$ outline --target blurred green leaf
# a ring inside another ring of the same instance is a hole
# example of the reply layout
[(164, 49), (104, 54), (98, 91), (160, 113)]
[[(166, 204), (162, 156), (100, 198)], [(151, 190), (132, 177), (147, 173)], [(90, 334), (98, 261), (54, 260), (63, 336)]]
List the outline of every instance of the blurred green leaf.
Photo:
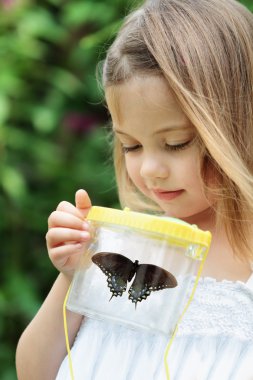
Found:
[(9, 166), (6, 165), (3, 169), (2, 174), (2, 180), (1, 180), (3, 188), (10, 197), (16, 200), (19, 200), (24, 197), (27, 193), (27, 188), (25, 180), (23, 176), (20, 171), (13, 167)]
[(250, 9), (252, 12), (253, 10), (253, 5), (252, 0), (241, 0), (240, 2)]
[[(15, 371), (14, 364), (13, 365), (14, 361), (14, 360), (11, 362), (10, 363), (12, 367), (8, 368), (8, 370), (4, 371), (4, 372), (1, 376), (1, 380), (17, 380), (16, 369)], [(3, 347), (2, 347), (2, 349), (7, 349)], [(13, 353), (11, 353), (11, 356), (13, 356)], [(0, 345), (0, 349), (1, 351), (1, 347)]]
[(30, 279), (28, 274), (25, 276), (20, 275), (18, 272), (10, 270), (10, 271), (6, 273), (6, 285), (4, 294), (4, 298), (2, 293), (0, 299), (0, 309), (1, 315), (8, 317), (22, 313), (27, 319), (32, 317), (38, 310), (40, 306), (40, 303), (36, 294), (36, 288), (34, 282)]
[(82, 39), (80, 43), (82, 48), (87, 49), (91, 48), (98, 45), (112, 37), (114, 35), (115, 35), (120, 26), (122, 22), (121, 20), (117, 20), (117, 21), (107, 26), (93, 34), (86, 36)]
[(49, 41), (56, 42), (60, 41), (67, 37), (67, 31), (62, 27), (54, 19), (52, 14), (47, 9), (43, 8), (37, 6), (37, 7), (26, 12), (20, 21), (18, 25), (17, 31), (20, 36), (25, 35), (32, 37), (43, 37), (43, 39), (48, 39)]
[(66, 70), (60, 69), (62, 68), (56, 68), (56, 67), (52, 69), (52, 70), (49, 77), (50, 83), (65, 94), (65, 95), (69, 96), (73, 96), (75, 92), (79, 90), (83, 85), (83, 83), (72, 73)]
[(23, 79), (18, 77), (16, 72), (14, 71), (12, 66), (10, 66), (6, 67), (3, 63), (0, 62), (0, 88), (2, 93), (6, 95), (10, 95), (15, 96), (21, 93), (22, 92), (22, 88), (24, 85)]
[(69, 26), (73, 26), (82, 25), (86, 23), (94, 23), (100, 25), (105, 25), (113, 21), (113, 20), (116, 15), (116, 11), (115, 7), (112, 2), (101, 2), (87, 1), (83, 2), (77, 1), (72, 1), (67, 4), (64, 8), (63, 17), (63, 23)]
[(48, 133), (54, 130), (55, 126), (57, 123), (59, 118), (58, 117), (54, 110), (45, 106), (38, 106), (33, 109), (33, 123), (36, 129), (40, 132), (44, 133)]
[(19, 57), (19, 58), (26, 59), (39, 59), (43, 57), (46, 51), (46, 46), (44, 42), (35, 39), (28, 35), (23, 34), (25, 35), (21, 35), (17, 38), (15, 35), (10, 38), (10, 44), (9, 46), (11, 50), (11, 53), (15, 55), (16, 59)]
[[(0, 124), (4, 123), (7, 119), (9, 117), (10, 111), (10, 103), (8, 98), (4, 94), (0, 92)], [(0, 87), (1, 89), (1, 85)]]

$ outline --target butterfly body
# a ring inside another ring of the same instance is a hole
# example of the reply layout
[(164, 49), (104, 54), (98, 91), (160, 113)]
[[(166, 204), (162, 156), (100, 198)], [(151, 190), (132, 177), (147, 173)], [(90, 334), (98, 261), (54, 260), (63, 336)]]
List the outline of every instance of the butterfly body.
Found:
[(115, 253), (101, 252), (96, 254), (92, 257), (92, 261), (98, 266), (107, 277), (108, 286), (112, 294), (111, 298), (113, 297), (122, 296), (127, 287), (127, 283), (134, 279), (130, 288), (128, 291), (129, 297), (128, 297), (135, 305), (148, 297), (152, 292), (177, 286), (177, 280), (171, 273), (160, 267), (152, 264), (139, 264), (139, 260), (132, 261), (123, 255)]

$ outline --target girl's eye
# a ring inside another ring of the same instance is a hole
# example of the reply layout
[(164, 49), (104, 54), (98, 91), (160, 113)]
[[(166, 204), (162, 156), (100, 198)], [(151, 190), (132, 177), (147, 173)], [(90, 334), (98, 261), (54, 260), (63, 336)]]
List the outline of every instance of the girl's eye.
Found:
[(186, 148), (191, 145), (194, 140), (193, 138), (192, 140), (186, 141), (186, 142), (174, 145), (171, 145), (166, 143), (165, 148), (167, 149), (165, 150), (173, 151), (177, 151), (182, 150)]
[(122, 146), (123, 153), (127, 153), (130, 152), (135, 151), (141, 148), (141, 145), (139, 144), (132, 146)]
[[(171, 145), (172, 144), (165, 143), (165, 149), (168, 151), (179, 151), (185, 149), (191, 145), (195, 141), (194, 137), (193, 139), (187, 141), (183, 143)], [(122, 145), (122, 150), (124, 154), (137, 151), (142, 148), (142, 145), (138, 144), (130, 146), (126, 146)]]

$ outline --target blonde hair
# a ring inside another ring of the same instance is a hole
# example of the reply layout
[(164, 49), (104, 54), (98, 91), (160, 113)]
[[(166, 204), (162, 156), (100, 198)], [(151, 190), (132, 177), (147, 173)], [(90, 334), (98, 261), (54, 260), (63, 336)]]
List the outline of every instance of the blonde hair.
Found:
[[(137, 75), (163, 75), (187, 117), (197, 130), (201, 144), (202, 177), (207, 189), (215, 195), (217, 200), (215, 206), (217, 223), (225, 226), (229, 238), (235, 249), (235, 254), (241, 257), (253, 258), (250, 245), (253, 217), (253, 16), (244, 6), (233, 0), (153, 0), (145, 2), (142, 6), (127, 17), (117, 37), (108, 52), (103, 69), (103, 83), (111, 108), (115, 103), (114, 87)], [(139, 193), (127, 174), (124, 157), (119, 141), (115, 137), (114, 160), (120, 200), (122, 204), (139, 210), (158, 209)], [(216, 187), (208, 186), (207, 175), (207, 167), (215, 169)]]

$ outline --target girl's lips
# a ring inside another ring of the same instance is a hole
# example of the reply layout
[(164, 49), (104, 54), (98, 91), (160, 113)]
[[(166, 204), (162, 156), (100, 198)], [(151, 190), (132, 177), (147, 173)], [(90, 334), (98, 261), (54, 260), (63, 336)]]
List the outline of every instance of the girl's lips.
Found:
[(162, 200), (166, 200), (169, 201), (174, 199), (181, 195), (184, 191), (182, 188), (181, 190), (171, 191), (153, 190), (154, 195), (158, 198)]

